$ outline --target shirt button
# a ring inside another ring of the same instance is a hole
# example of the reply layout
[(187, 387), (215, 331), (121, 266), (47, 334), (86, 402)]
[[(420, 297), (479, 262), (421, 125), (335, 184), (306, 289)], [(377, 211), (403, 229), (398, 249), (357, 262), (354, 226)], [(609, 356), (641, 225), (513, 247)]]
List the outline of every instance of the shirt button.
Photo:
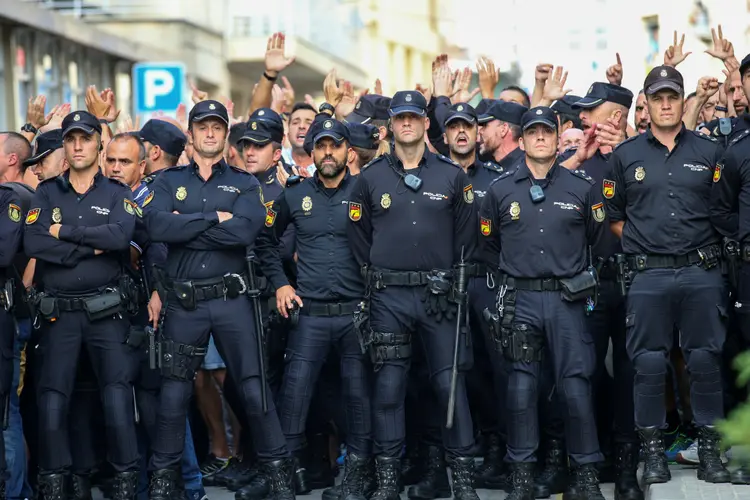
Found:
[(413, 200), (411, 200), (411, 203), (413, 204), (416, 202)]
[(540, 250), (540, 254), (544, 254), (544, 251), (542, 250)]
[(543, 233), (544, 230), (542, 229), (540, 229), (540, 233)]
[(539, 212), (543, 212), (543, 209), (541, 208), (540, 207)]
[(676, 215), (673, 213), (669, 214), (673, 217)]
[(201, 200), (205, 203), (206, 201), (206, 199)]
[(413, 225), (416, 225), (417, 222), (415, 221), (413, 221)]
[(668, 151), (666, 154), (665, 152), (665, 157), (668, 157), (669, 155)]
[(80, 214), (78, 218), (81, 219), (82, 219), (82, 215), (81, 217)]
[(201, 264), (203, 265), (200, 267), (205, 268), (206, 267), (205, 264)]
[(333, 256), (334, 253), (331, 251), (330, 253), (329, 251), (329, 256)]
[(667, 174), (670, 176), (672, 176), (672, 173), (670, 172)]
[(670, 197), (674, 197), (674, 193), (672, 192), (670, 192), (669, 195)]

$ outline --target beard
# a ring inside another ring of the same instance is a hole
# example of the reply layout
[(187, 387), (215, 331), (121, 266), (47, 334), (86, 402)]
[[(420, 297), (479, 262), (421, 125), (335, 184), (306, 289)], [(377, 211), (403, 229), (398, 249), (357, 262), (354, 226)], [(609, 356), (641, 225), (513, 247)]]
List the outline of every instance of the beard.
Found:
[(321, 162), (315, 164), (317, 171), (322, 177), (327, 178), (334, 178), (338, 176), (346, 167), (346, 161), (341, 162), (337, 162), (332, 156), (326, 156), (319, 161)]

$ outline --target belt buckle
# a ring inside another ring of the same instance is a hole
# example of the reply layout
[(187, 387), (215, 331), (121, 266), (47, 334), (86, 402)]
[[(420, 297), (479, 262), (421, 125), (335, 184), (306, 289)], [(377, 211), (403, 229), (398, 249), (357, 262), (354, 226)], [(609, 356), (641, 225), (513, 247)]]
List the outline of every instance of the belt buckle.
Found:
[(549, 291), (547, 285), (553, 283), (553, 278), (542, 278), (542, 291)]
[(374, 286), (376, 290), (381, 290), (385, 288), (386, 287), (383, 282), (383, 273), (381, 272), (373, 272), (372, 275), (372, 281)]
[(341, 304), (339, 303), (336, 303), (332, 304), (328, 304), (328, 310), (329, 316), (337, 316), (341, 315)]

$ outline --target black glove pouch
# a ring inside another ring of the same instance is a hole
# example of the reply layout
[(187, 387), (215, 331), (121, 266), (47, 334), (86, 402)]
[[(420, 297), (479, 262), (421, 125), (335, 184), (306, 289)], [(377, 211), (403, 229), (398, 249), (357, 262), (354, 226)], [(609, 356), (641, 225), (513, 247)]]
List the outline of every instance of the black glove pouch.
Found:
[(131, 326), (127, 337), (125, 343), (127, 345), (133, 349), (137, 350), (141, 348), (148, 335), (147, 331), (144, 327), (132, 325), (134, 326)]
[(193, 285), (192, 281), (175, 281), (173, 284), (173, 289), (177, 299), (181, 306), (186, 310), (191, 311), (197, 308), (195, 293), (195, 289)]
[(54, 297), (43, 297), (39, 303), (38, 311), (42, 318), (50, 322), (56, 321), (59, 317), (59, 311), (57, 301)]
[(100, 320), (118, 314), (122, 313), (122, 300), (119, 291), (110, 291), (96, 296), (83, 299), (84, 309), (90, 322)]
[(563, 300), (573, 302), (583, 300), (594, 295), (598, 284), (597, 280), (593, 274), (586, 270), (570, 278), (563, 279), (559, 280), (562, 287), (561, 294)]

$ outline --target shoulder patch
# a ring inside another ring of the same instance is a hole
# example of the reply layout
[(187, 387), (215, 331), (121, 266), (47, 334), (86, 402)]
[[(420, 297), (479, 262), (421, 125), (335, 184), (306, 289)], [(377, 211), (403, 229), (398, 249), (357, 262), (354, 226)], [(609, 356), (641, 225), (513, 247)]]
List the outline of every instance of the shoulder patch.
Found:
[(575, 176), (585, 180), (589, 182), (590, 184), (594, 184), (595, 183), (594, 179), (587, 175), (585, 171), (583, 170), (569, 170), (569, 172)]
[(435, 156), (442, 161), (458, 168), (462, 168), (458, 164), (449, 158), (444, 155), (440, 154), (436, 154)]
[(729, 145), (733, 145), (738, 142), (742, 140), (750, 135), (750, 129), (747, 129), (742, 132), (736, 137), (730, 141)]
[(111, 178), (107, 177), (108, 180), (114, 183), (119, 186), (127, 188), (130, 190), (129, 186), (128, 186), (122, 182), (116, 179)]
[(154, 181), (156, 177), (156, 173), (153, 173), (146, 176), (141, 180), (147, 184), (148, 184)]
[(247, 175), (254, 175), (252, 174), (251, 174), (245, 170), (238, 168), (232, 165), (228, 165), (233, 171)]
[(511, 177), (513, 173), (517, 170), (518, 166), (517, 167), (506, 170), (503, 172), (497, 177), (491, 181), (490, 186), (501, 180)]
[(695, 131), (692, 131), (694, 135), (703, 139), (706, 140), (716, 143), (718, 143), (718, 139), (715, 137)]
[(500, 174), (505, 170), (497, 164), (491, 161), (486, 161), (488, 162), (483, 162), (481, 163), (483, 167), (489, 170), (494, 173)]
[(382, 155), (374, 158), (369, 162), (363, 166), (362, 166), (360, 170), (364, 170), (377, 162), (383, 159), (384, 159)]
[(632, 142), (641, 137), (642, 134), (637, 134), (633, 136), (628, 138), (613, 148), (613, 150), (617, 150), (617, 149), (622, 147), (627, 144)]

